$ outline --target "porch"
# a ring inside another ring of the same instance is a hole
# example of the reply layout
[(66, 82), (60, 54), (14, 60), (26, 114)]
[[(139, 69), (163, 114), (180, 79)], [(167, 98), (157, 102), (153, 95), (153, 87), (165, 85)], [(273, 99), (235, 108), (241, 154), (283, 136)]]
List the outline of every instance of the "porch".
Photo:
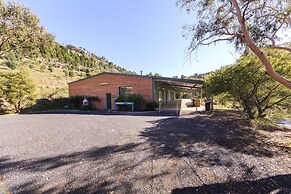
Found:
[(196, 107), (193, 106), (193, 103), (191, 99), (176, 99), (169, 102), (165, 104), (163, 106), (162, 104), (161, 111), (175, 111), (181, 115), (190, 114), (194, 113), (198, 111), (205, 111), (205, 107), (204, 106)]

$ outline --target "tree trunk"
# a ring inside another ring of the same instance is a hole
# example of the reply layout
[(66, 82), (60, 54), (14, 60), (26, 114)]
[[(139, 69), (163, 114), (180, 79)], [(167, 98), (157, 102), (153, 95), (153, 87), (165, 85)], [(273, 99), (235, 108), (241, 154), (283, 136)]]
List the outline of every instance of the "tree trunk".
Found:
[(21, 102), (19, 100), (16, 106), (15, 104), (16, 112), (16, 113), (20, 113)]
[(251, 106), (250, 106), (248, 101), (246, 100), (242, 100), (242, 104), (244, 108), (245, 111), (250, 119), (254, 119), (255, 117), (255, 115), (253, 111), (252, 110)]
[(260, 108), (258, 108), (258, 116), (259, 118), (263, 118), (267, 115), (263, 114), (265, 112)]

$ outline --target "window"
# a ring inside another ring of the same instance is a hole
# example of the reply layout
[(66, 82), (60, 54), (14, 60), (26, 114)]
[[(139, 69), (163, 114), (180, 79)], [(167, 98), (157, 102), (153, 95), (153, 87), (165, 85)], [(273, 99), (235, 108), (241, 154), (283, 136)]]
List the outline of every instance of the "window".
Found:
[(132, 94), (132, 87), (119, 87), (119, 96), (125, 96), (129, 94)]

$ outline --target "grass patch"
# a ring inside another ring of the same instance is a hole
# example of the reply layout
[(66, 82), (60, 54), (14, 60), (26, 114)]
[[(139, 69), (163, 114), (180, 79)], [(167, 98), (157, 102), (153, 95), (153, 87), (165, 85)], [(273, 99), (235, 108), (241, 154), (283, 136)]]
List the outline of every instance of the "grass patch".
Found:
[(260, 129), (266, 127), (280, 127), (276, 122), (267, 118), (254, 118), (256, 119), (252, 120), (252, 123), (256, 126), (260, 128)]
[(288, 153), (291, 158), (291, 129), (288, 129), (279, 125), (273, 120), (265, 118), (257, 118), (251, 121), (254, 125), (256, 130), (260, 135), (265, 136), (268, 140), (268, 142), (270, 142), (275, 145), (281, 148), (287, 153)]

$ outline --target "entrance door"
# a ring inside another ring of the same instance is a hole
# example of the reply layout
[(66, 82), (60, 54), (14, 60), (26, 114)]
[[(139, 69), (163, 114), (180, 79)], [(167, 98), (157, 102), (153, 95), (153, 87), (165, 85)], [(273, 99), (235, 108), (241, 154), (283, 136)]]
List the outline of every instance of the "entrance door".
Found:
[(111, 108), (112, 110), (111, 101), (111, 93), (106, 93), (106, 109), (110, 110)]

